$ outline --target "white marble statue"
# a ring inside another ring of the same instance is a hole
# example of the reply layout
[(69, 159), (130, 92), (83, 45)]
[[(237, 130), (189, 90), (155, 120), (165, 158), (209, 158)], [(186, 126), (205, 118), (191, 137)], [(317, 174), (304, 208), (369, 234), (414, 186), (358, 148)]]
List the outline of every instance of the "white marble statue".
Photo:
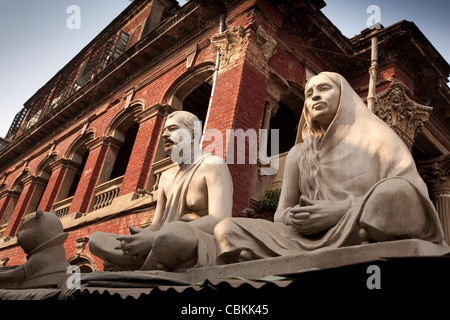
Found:
[(437, 213), (428, 196), (427, 187), (419, 175), (412, 157), (407, 147), (391, 128), (373, 114), (341, 75), (329, 72), (323, 72), (309, 79), (306, 85), (304, 106), (298, 132), (297, 143), (289, 152), (286, 162), (279, 204), (273, 221), (244, 218), (227, 218), (217, 225), (215, 233), (219, 253), (218, 263), (227, 263), (293, 254), (324, 248), (334, 248), (364, 243), (413, 238), (443, 244), (443, 233)]
[[(232, 211), (232, 182), (230, 173), (226, 164), (216, 156), (202, 153), (198, 145), (201, 132), (194, 130), (194, 124), (200, 120), (194, 115), (185, 111), (175, 111), (167, 117), (163, 130), (162, 137), (165, 151), (177, 165), (161, 174), (157, 202), (154, 218), (150, 226), (142, 230), (130, 227), (130, 235), (120, 235), (102, 232), (95, 232), (90, 236), (89, 247), (91, 252), (104, 260), (105, 270), (152, 270), (159, 269), (169, 271), (178, 271), (193, 267), (200, 267), (214, 264), (216, 257), (216, 249), (213, 236), (213, 231), (216, 224), (224, 218), (231, 217)], [(172, 152), (175, 147), (178, 152)]]

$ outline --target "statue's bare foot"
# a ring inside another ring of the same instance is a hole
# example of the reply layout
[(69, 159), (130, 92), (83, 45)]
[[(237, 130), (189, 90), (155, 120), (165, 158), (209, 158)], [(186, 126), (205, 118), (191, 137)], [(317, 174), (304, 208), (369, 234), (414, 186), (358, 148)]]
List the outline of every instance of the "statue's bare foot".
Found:
[(240, 253), (238, 262), (242, 262), (249, 261), (257, 259), (256, 255), (251, 250), (247, 249), (242, 249)]

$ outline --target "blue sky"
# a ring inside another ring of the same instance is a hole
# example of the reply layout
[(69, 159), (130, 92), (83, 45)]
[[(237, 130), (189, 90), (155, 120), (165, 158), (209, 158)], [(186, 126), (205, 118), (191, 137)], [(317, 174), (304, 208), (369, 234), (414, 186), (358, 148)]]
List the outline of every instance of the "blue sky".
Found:
[[(27, 100), (68, 62), (123, 10), (130, 4), (129, 0), (0, 0), (0, 26), (3, 31), (0, 35), (1, 48), (0, 53), (0, 137), (5, 136), (16, 114)], [(450, 62), (450, 43), (448, 34), (450, 30), (450, 1), (434, 0), (422, 1), (392, 0), (325, 0), (327, 6), (321, 10), (341, 31), (346, 37), (353, 37), (366, 27), (366, 20), (371, 15), (365, 12), (370, 4), (380, 6), (381, 22), (385, 27), (405, 19), (414, 22), (446, 60)], [(66, 12), (69, 5), (77, 5), (80, 9), (80, 29), (68, 30), (66, 22), (71, 15)], [(182, 4), (187, 1), (178, 1)]]

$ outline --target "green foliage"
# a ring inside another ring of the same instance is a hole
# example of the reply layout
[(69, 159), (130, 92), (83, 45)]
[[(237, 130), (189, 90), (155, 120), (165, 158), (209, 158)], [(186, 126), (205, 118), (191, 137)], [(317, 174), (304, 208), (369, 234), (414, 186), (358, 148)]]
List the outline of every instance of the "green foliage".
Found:
[(273, 190), (266, 190), (264, 194), (264, 196), (259, 202), (260, 208), (267, 211), (271, 212), (275, 212), (277, 208), (281, 191), (281, 189), (277, 189)]

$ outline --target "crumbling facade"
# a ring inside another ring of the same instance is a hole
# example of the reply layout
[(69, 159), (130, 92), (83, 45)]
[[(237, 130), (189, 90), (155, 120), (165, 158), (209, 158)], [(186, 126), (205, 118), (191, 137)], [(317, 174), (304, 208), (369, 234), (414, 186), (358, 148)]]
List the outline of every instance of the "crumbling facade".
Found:
[[(411, 150), (421, 174), (428, 185), (446, 234), (446, 240), (450, 241), (450, 90), (446, 83), (450, 67), (413, 23), (405, 21), (375, 31), (365, 30), (353, 38), (347, 39), (321, 12), (324, 2), (308, 0), (239, 0), (221, 1), (191, 0), (181, 8), (175, 0), (135, 0), (75, 57), (24, 104), (24, 108), (18, 113), (6, 137), (0, 143), (0, 250), (1, 266), (22, 264), (26, 258), (18, 246), (15, 236), (23, 218), (41, 208), (45, 211), (54, 210), (69, 234), (65, 246), (68, 262), (79, 266), (83, 272), (102, 269), (101, 261), (91, 254), (86, 245), (92, 232), (99, 231), (127, 234), (129, 225), (144, 227), (150, 224), (155, 206), (159, 175), (173, 164), (164, 154), (159, 142), (165, 116), (172, 111), (181, 109), (193, 112), (202, 120), (206, 128), (219, 130), (224, 138), (220, 147), (224, 158), (236, 145), (223, 143), (231, 129), (279, 129), (280, 142), (277, 154), (271, 154), (270, 137), (261, 144), (271, 157), (279, 157), (279, 170), (269, 175), (261, 175), (264, 161), (229, 164), (234, 186), (233, 214), (238, 215), (246, 208), (253, 207), (266, 190), (281, 187), (285, 155), (295, 142), (296, 130), (304, 100), (303, 89), (308, 78), (321, 71), (334, 71), (343, 75), (363, 98), (367, 97), (370, 61), (371, 37), (378, 36), (379, 52), (375, 113), (395, 130)], [(217, 148), (218, 141), (205, 141), (205, 146)]]

